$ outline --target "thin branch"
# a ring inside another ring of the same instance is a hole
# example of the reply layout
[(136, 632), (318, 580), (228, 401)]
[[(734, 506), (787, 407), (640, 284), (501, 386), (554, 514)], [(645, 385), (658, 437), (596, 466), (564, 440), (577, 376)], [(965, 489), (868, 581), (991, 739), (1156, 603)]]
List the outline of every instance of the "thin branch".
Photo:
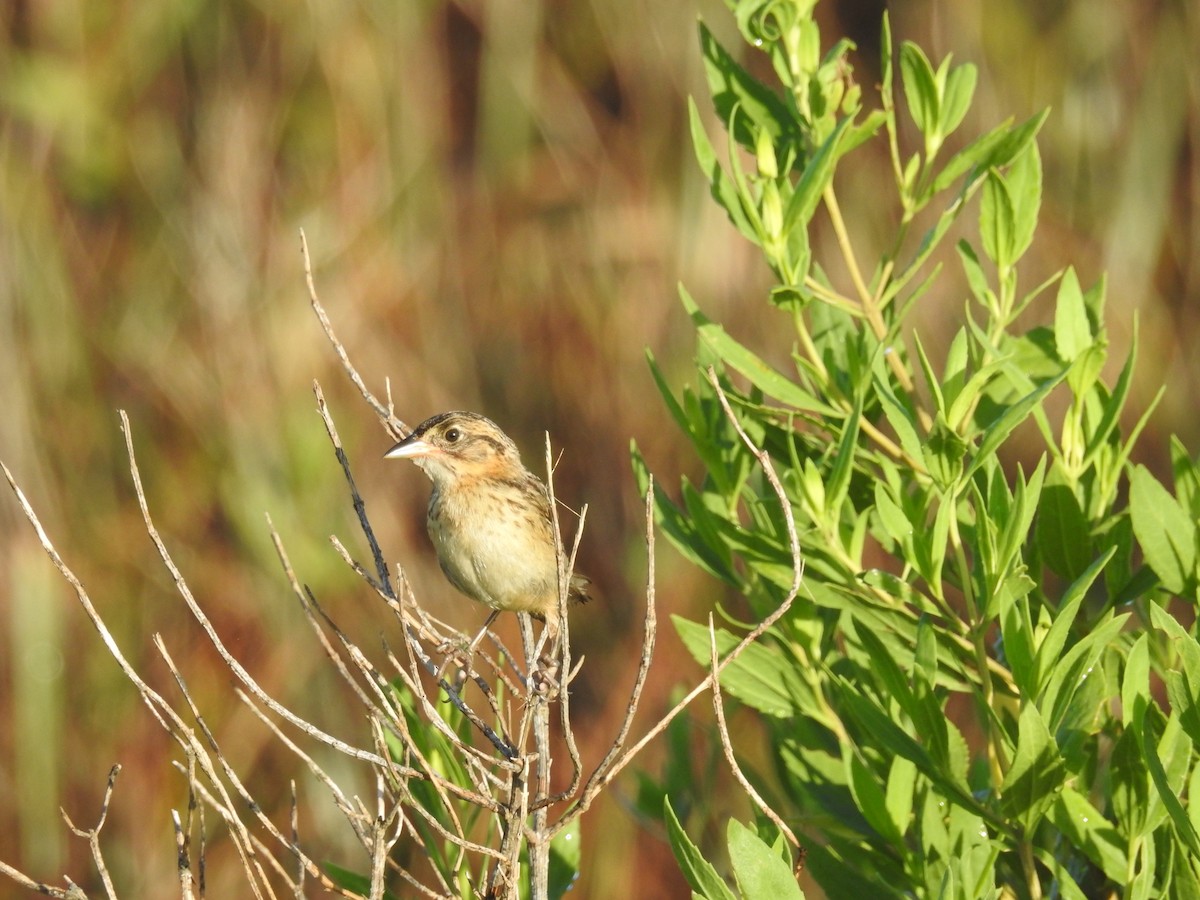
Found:
[(319, 383), (314, 379), (313, 389), (317, 402), (317, 407), (351, 493), (352, 501), (356, 514), (372, 552), (379, 581), (384, 584), (389, 583), (388, 568), (370, 522), (366, 515), (365, 502), (358, 490), (350, 468), (349, 461), (334, 424)]
[[(620, 756), (642, 698), (653, 656), (657, 628), (656, 595), (655, 539), (653, 509), (654, 479), (650, 476), (645, 499), (645, 536), (647, 551), (647, 568), (646, 605), (643, 622), (643, 637), (639, 664), (625, 714), (615, 739), (604, 757), (593, 771), (581, 793), (581, 803), (597, 793), (602, 782), (606, 783), (609, 772)], [(551, 838), (568, 826), (587, 806), (579, 808), (579, 813), (567, 813), (551, 829)]]
[(86, 839), (106, 893), (110, 900), (115, 900), (116, 892), (110, 875), (107, 869), (99, 843), (99, 835), (105, 823), (116, 780), (122, 768), (120, 764), (115, 764), (110, 770), (98, 822), (93, 828), (84, 830), (76, 827), (65, 810), (60, 808), (60, 812), (68, 827), (75, 835)]
[[(256, 717), (273, 733), (279, 742), (306, 765), (314, 776), (325, 786), (338, 809), (342, 812), (361, 843), (366, 847), (369, 842), (351, 804), (337, 784), (321, 767), (279, 728), (277, 724), (258, 707), (247, 693), (235, 688), (236, 695)], [(295, 817), (293, 810), (292, 828), (293, 834), (291, 845), (298, 846)], [(294, 805), (294, 781), (293, 783), (293, 807)]]
[(766, 802), (745, 776), (736, 760), (725, 717), (719, 678), (715, 677), (718, 656), (713, 618), (710, 613), (709, 620), (710, 654), (710, 670), (713, 674), (712, 683), (713, 687), (712, 702), (721, 744), (732, 772), (742, 788), (755, 804), (776, 826), (795, 848), (803, 850), (795, 835), (782, 819)]
[(577, 555), (586, 520), (587, 504), (582, 505), (569, 558), (564, 558), (560, 521), (558, 513), (553, 474), (555, 469), (549, 433), (545, 434), (545, 462), (547, 474), (546, 483), (556, 557), (558, 584), (557, 601), (560, 633), (558, 637), (559, 671), (561, 680), (558, 697), (561, 729), (572, 767), (572, 775), (568, 787), (556, 797), (549, 796), (547, 778), (547, 789), (532, 806), (535, 811), (572, 795), (579, 785), (582, 773), (581, 759), (570, 718), (570, 682), (572, 675), (568, 603)]
[(743, 442), (760, 465), (780, 504), (784, 518), (792, 561), (793, 580), (785, 602), (789, 604), (794, 600), (800, 589), (804, 567), (803, 559), (791, 504), (767, 452), (757, 447), (741, 425), (732, 408), (726, 394), (721, 386), (714, 367), (710, 364), (707, 368), (707, 374), (726, 416)]
[(188, 837), (183, 828), (178, 811), (173, 809), (171, 815), (176, 843), (176, 867), (180, 883), (180, 892), (183, 900), (190, 900), (194, 897), (193, 888), (194, 878), (189, 859), (188, 848), (189, 844)]
[(410, 430), (403, 421), (396, 418), (390, 401), (390, 385), (389, 388), (389, 402), (385, 407), (367, 388), (364, 381), (350, 361), (347, 352), (337, 337), (328, 316), (318, 298), (313, 275), (311, 261), (305, 233), (301, 229), (300, 234), (304, 272), (311, 305), (345, 372), (367, 402), (386, 425), (392, 436), (398, 439), (402, 435)]
[(0, 874), (7, 876), (21, 887), (35, 892), (42, 895), (69, 900), (87, 900), (86, 894), (68, 878), (63, 879), (69, 884), (67, 888), (59, 888), (30, 878), (23, 873), (0, 860)]
[(85, 839), (91, 852), (91, 858), (104, 885), (104, 892), (110, 900), (116, 900), (116, 890), (113, 886), (113, 877), (108, 874), (108, 867), (104, 862), (104, 855), (100, 847), (100, 833), (108, 816), (108, 805), (113, 800), (113, 788), (116, 784), (116, 778), (121, 772), (120, 762), (108, 770), (108, 785), (104, 790), (104, 800), (100, 807), (100, 818), (92, 828), (77, 828), (65, 809), (59, 809), (62, 819), (77, 837)]

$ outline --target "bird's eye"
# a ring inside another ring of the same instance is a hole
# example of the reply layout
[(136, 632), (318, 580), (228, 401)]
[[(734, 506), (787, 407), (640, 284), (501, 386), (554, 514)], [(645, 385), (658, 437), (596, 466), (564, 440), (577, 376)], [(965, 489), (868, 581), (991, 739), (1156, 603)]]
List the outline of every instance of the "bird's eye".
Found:
[(461, 438), (461, 431), (457, 428), (449, 428), (444, 435), (444, 439), (449, 443), (455, 443)]

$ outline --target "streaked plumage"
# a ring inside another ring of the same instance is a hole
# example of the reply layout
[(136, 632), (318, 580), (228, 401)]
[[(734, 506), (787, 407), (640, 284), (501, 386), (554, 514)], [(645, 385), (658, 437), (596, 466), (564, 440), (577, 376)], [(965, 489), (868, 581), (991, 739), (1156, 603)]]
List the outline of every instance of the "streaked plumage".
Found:
[[(433, 482), (426, 523), (444, 574), (460, 592), (496, 611), (528, 612), (545, 621), (552, 636), (558, 631), (558, 593), (557, 566), (548, 495), (545, 484), (523, 465), (517, 447), (493, 421), (472, 412), (452, 411), (429, 418), (384, 455), (388, 458), (408, 458), (418, 465)], [(570, 582), (569, 600), (586, 601), (588, 579), (576, 574)]]

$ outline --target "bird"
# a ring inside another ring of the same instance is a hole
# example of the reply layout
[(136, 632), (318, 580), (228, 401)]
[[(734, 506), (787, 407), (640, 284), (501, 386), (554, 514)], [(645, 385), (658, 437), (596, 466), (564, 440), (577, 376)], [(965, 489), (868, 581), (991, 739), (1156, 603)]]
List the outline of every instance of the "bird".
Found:
[[(384, 454), (386, 459), (409, 459), (424, 471), (433, 484), (427, 512), (427, 529), (444, 575), (459, 592), (492, 610), (482, 629), (467, 647), (468, 658), (501, 611), (524, 612), (545, 622), (547, 639), (552, 647), (559, 633), (559, 591), (557, 557), (562, 551), (555, 541), (549, 494), (544, 483), (523, 465), (517, 446), (494, 421), (474, 412), (450, 411), (428, 418)], [(590, 599), (588, 577), (572, 573), (568, 588), (568, 601), (581, 603)]]

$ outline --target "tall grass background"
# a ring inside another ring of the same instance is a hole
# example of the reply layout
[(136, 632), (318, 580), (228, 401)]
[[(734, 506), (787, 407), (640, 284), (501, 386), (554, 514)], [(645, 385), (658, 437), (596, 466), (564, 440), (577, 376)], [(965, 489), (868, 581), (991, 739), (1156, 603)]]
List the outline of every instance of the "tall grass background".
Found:
[[(674, 291), (679, 280), (742, 340), (786, 360), (775, 314), (762, 301), (766, 274), (708, 198), (687, 138), (685, 96), (706, 94), (694, 37), (697, 14), (736, 47), (727, 9), (716, 0), (619, 2), (319, 0), (159, 0), (155, 3), (11, 0), (0, 7), (0, 454), (22, 483), (66, 560), (83, 579), (129, 655), (161, 691), (172, 691), (149, 638), (161, 631), (231, 759), (264, 803), (285, 810), (289, 777), (300, 784), (303, 838), (353, 867), (352, 845), (320, 791), (242, 707), (155, 557), (136, 510), (115, 409), (128, 410), (156, 523), (221, 632), (266, 689), (348, 740), (364, 740), (279, 574), (263, 513), (273, 516), (302, 579), (363, 646), (373, 642), (385, 619), (328, 547), (328, 534), (354, 539), (353, 511), (312, 402), (312, 379), (322, 382), (390, 561), (405, 565), (421, 600), (468, 630), (481, 616), (443, 582), (423, 531), (427, 484), (415, 469), (380, 460), (388, 440), (342, 376), (306, 302), (297, 231), (306, 229), (322, 299), (360, 369), (377, 390), (389, 378), (398, 413), (412, 423), (448, 407), (480, 410), (498, 421), (536, 461), (547, 429), (564, 454), (555, 475), (559, 497), (591, 506), (579, 565), (596, 580), (602, 599), (573, 615), (572, 639), (585, 661), (574, 712), (586, 759), (602, 754), (633, 674), (645, 565), (639, 501), (627, 459), (632, 437), (668, 485), (696, 467), (671, 427), (643, 361), (649, 347), (675, 382), (690, 377), (694, 339)], [(1018, 0), (969, 3), (900, 3), (891, 10), (896, 35), (981, 66), (975, 128), (1053, 107), (1041, 139), (1046, 197), (1031, 268), (1075, 265), (1085, 285), (1108, 271), (1111, 331), (1125, 343), (1139, 317), (1143, 403), (1165, 382), (1168, 393), (1141, 446), (1147, 465), (1164, 470), (1163, 434), (1177, 432), (1194, 454), (1200, 447), (1200, 317), (1200, 11), (1184, 0), (1148, 4)], [(104, 834), (109, 863), (128, 896), (160, 896), (175, 876), (169, 810), (186, 802), (184, 781), (166, 765), (176, 749), (148, 717), (9, 501), (0, 501), (0, 858), (49, 881), (64, 872), (89, 889), (87, 847), (61, 826), (60, 805), (80, 824), (96, 815), (110, 765), (124, 764)], [(637, 782), (627, 777), (585, 820), (581, 896), (677, 896), (685, 889), (665, 844), (644, 839), (632, 808)], [(838, 185), (843, 210), (868, 259), (896, 219), (868, 164), (853, 184)], [(823, 32), (853, 37), (865, 94), (877, 81), (878, 3), (822, 2)], [(727, 598), (667, 550), (659, 552), (661, 610), (695, 613)], [(648, 705), (660, 704), (694, 664), (665, 636)], [(964, 296), (951, 291), (923, 302), (923, 338), (933, 346), (961, 314)], [(717, 771), (703, 714), (692, 727), (701, 779)], [(708, 811), (745, 813), (737, 790), (711, 792)], [(221, 879), (221, 846), (212, 849), (210, 896), (234, 896)]]

